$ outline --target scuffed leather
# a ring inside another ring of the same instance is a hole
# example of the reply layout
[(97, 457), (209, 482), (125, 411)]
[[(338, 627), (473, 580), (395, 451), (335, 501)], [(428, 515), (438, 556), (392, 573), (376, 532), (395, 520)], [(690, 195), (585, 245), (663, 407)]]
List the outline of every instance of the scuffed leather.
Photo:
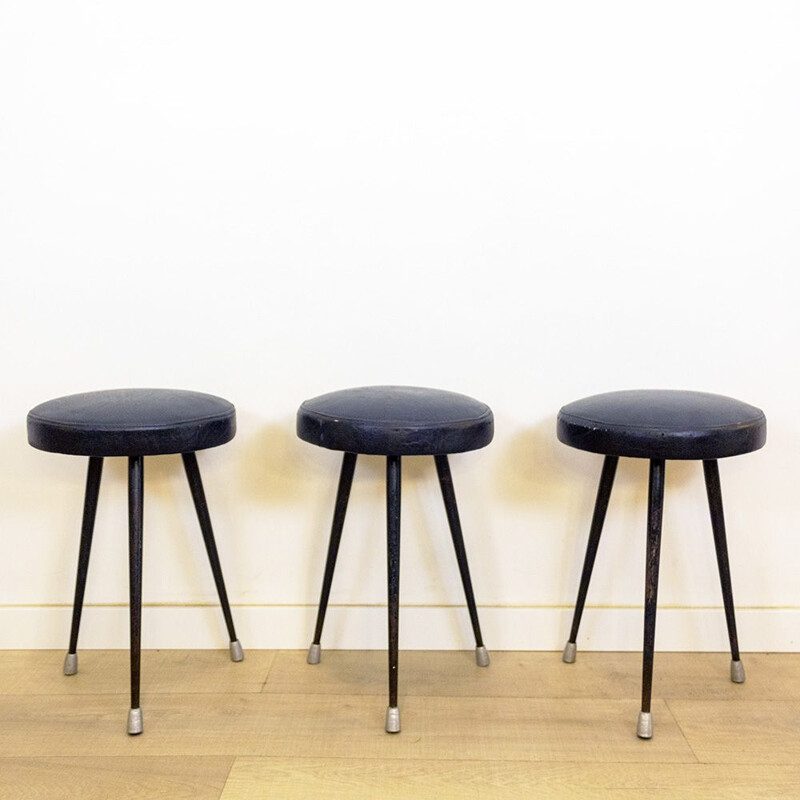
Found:
[(718, 459), (754, 451), (762, 447), (766, 440), (766, 417), (760, 409), (729, 397), (702, 392), (667, 390), (632, 390), (612, 392), (588, 397), (563, 406), (558, 415), (557, 434), (560, 441), (575, 448), (608, 455), (657, 459)]
[(88, 392), (54, 399), (39, 405), (30, 411), (27, 418), (28, 440), (33, 447), (50, 452), (91, 456), (125, 456), (188, 453), (224, 444), (234, 437), (236, 430), (235, 407), (227, 400), (208, 394), (182, 390), (136, 388)]
[(462, 394), (429, 388), (397, 386), (371, 386), (332, 392), (303, 402), (297, 413), (297, 435), (307, 442), (330, 449), (363, 454), (386, 455), (435, 455), (464, 452), (481, 448), (489, 444), (493, 438), (494, 424), (492, 411), (487, 405)]

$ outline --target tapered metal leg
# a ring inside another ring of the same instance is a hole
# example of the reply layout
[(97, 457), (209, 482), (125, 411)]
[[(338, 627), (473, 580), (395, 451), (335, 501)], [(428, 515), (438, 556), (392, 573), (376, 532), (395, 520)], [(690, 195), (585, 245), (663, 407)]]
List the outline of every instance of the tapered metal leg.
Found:
[(665, 461), (661, 459), (654, 459), (650, 461), (647, 537), (645, 604), (642, 688), (642, 705), (637, 728), (637, 735), (641, 738), (650, 739), (652, 735), (651, 701), (658, 585), (665, 474)]
[(307, 659), (308, 664), (319, 664), (321, 657), (321, 647), (320, 642), (341, 538), (357, 457), (356, 453), (345, 453), (343, 458), (325, 568), (318, 612), (313, 641), (309, 648)]
[(142, 733), (142, 717), (140, 705), (141, 610), (142, 598), (143, 511), (143, 456), (129, 457), (129, 557), (130, 579), (130, 651), (131, 681), (131, 706), (128, 717), (128, 733), (133, 735)]
[(401, 478), (401, 460), (399, 456), (388, 456), (387, 461), (387, 566), (388, 588), (388, 652), (389, 674), (389, 704), (386, 717), (386, 731), (390, 733), (400, 732), (400, 714), (398, 706), (398, 669), (400, 544)]
[(725, 526), (718, 464), (717, 460), (705, 460), (703, 465), (718, 567), (721, 585), (731, 653), (731, 680), (738, 683), (744, 682), (745, 678), (744, 669), (740, 657), (737, 632)]
[(446, 455), (436, 455), (434, 458), (454, 547), (476, 643), (476, 659), (479, 666), (489, 666), (489, 654), (483, 642), (470, 574), (466, 552), (457, 505), (453, 482), (448, 459)]
[(81, 535), (70, 639), (68, 653), (65, 658), (63, 670), (65, 675), (72, 675), (77, 673), (78, 668), (77, 645), (93, 534), (103, 465), (103, 457), (90, 457), (88, 466)]
[(242, 647), (236, 635), (230, 607), (212, 526), (197, 460), (194, 452), (182, 454), (184, 465), (212, 572), (216, 586), (230, 641), (230, 652), (232, 661), (242, 661), (244, 656)]
[(595, 560), (602, 531), (619, 459), (615, 456), (606, 456), (604, 462), (601, 474), (580, 583), (569, 639), (564, 649), (563, 658), (564, 663), (571, 663), (575, 661), (577, 648), (576, 643), (580, 624)]

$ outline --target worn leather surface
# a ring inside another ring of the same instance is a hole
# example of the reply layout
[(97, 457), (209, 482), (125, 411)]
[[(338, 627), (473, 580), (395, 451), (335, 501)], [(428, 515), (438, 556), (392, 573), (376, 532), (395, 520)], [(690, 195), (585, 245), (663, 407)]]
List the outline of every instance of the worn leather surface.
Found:
[(149, 455), (192, 452), (224, 444), (232, 439), (236, 431), (235, 408), (229, 401), (212, 395), (191, 391), (163, 389), (116, 389), (78, 394), (54, 399), (37, 406), (28, 413), (27, 423), (29, 444), (44, 451), (87, 456), (118, 456)]
[(559, 440), (573, 447), (607, 455), (667, 459), (716, 459), (751, 452), (762, 447), (766, 440), (766, 417), (760, 409), (729, 397), (702, 392), (667, 390), (633, 390), (614, 392), (587, 397), (564, 406), (558, 414), (557, 433)]
[(493, 413), (487, 405), (467, 396), (452, 392), (426, 388), (398, 386), (371, 386), (333, 392), (303, 402), (297, 413), (297, 435), (307, 442), (330, 449), (363, 454), (390, 455), (432, 455), (462, 452), (482, 448), (491, 442), (494, 430)]

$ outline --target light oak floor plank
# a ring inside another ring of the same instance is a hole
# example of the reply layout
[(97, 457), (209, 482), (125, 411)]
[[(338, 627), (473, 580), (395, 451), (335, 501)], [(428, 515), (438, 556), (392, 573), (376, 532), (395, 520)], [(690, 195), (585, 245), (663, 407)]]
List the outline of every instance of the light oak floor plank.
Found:
[[(130, 659), (128, 650), (79, 650), (79, 673), (72, 676), (64, 676), (62, 670), (65, 651), (39, 650), (35, 651), (0, 651), (0, 694), (57, 695), (109, 693), (125, 694), (129, 692)], [(260, 650), (246, 651), (244, 662), (232, 663), (227, 648), (218, 650), (142, 650), (142, 689), (148, 693), (232, 692), (240, 693), (261, 691), (277, 652)]]
[(140, 800), (145, 797), (154, 800), (218, 800), (223, 789), (234, 759), (229, 757), (196, 757), (166, 758), (160, 757), (117, 758), (85, 756), (69, 758), (0, 758), (0, 800), (110, 800)]
[(124, 732), (127, 709), (126, 699), (115, 695), (60, 696), (55, 703), (51, 697), (10, 695), (0, 697), (0, 756), (101, 754), (114, 755), (258, 755), (328, 757), (474, 759), (556, 761), (616, 761), (695, 762), (695, 758), (663, 700), (653, 704), (658, 736), (648, 743), (635, 737), (637, 701), (509, 698), (407, 698), (402, 702), (403, 732), (395, 736), (384, 733), (385, 697), (253, 694), (172, 694), (143, 696), (145, 734), (129, 738)]
[(800, 700), (745, 701), (734, 703), (698, 700), (669, 700), (669, 706), (696, 755), (703, 762), (738, 764), (800, 764)]
[[(473, 651), (401, 651), (400, 656), (400, 693), (405, 696), (455, 696), (631, 699), (640, 695), (642, 661), (640, 653), (580, 652), (574, 665), (563, 664), (560, 652), (494, 652), (488, 669), (476, 665)], [(729, 680), (730, 656), (724, 653), (656, 653), (654, 674), (654, 696), (662, 698), (696, 698), (728, 700), (800, 698), (800, 657), (796, 654), (743, 654), (748, 680), (743, 684), (734, 684)], [(282, 651), (278, 654), (262, 691), (277, 693), (358, 694), (381, 695), (387, 688), (387, 657), (385, 651), (323, 651), (321, 664), (312, 666), (307, 664), (305, 651)]]
[(123, 651), (81, 651), (81, 673), (68, 679), (61, 674), (62, 651), (0, 651), (0, 798), (194, 798), (300, 798), (423, 797), (509, 800), (523, 797), (724, 798), (800, 797), (800, 654), (746, 654), (747, 683), (738, 686), (729, 682), (727, 654), (657, 654), (654, 687), (655, 739), (645, 742), (634, 736), (640, 689), (641, 656), (637, 653), (580, 653), (575, 665), (563, 665), (559, 653), (495, 653), (489, 669), (477, 668), (472, 652), (402, 652), (400, 682), (403, 733), (394, 736), (383, 733), (386, 692), (386, 652), (323, 651), (322, 665), (307, 666), (304, 651), (248, 651), (243, 664), (230, 663), (227, 651), (146, 651), (143, 655), (144, 735), (131, 738), (124, 732), (128, 705), (128, 652)]
[(694, 764), (681, 765), (641, 764), (610, 765), (573, 763), (559, 764), (521, 762), (396, 760), (237, 758), (222, 795), (222, 800), (306, 800), (311, 797), (332, 800), (407, 800), (411, 798), (435, 798), (439, 800), (521, 800), (557, 798), (585, 800), (652, 797), (661, 800), (766, 800), (800, 797), (800, 766), (729, 766)]

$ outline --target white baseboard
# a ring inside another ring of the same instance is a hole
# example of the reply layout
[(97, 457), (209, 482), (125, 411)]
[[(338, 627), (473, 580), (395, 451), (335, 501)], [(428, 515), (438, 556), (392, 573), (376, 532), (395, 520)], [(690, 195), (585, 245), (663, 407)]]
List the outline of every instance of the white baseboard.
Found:
[[(573, 609), (566, 607), (485, 607), (478, 607), (484, 639), (489, 650), (561, 650), (567, 637)], [(143, 613), (142, 642), (146, 649), (192, 649), (226, 647), (227, 639), (221, 613), (215, 605), (201, 606), (145, 606)], [(232, 608), (238, 636), (246, 649), (303, 649), (309, 644), (317, 610), (311, 606), (240, 605)], [(0, 606), (0, 649), (59, 649), (66, 646), (72, 612), (68, 606)], [(404, 649), (466, 649), (474, 646), (466, 608), (407, 606), (400, 609), (400, 646)], [(724, 615), (721, 608), (668, 608), (658, 609), (656, 648), (665, 651), (724, 651), (728, 647)], [(741, 608), (736, 611), (740, 645), (743, 651), (791, 652), (800, 650), (800, 608)], [(578, 645), (583, 650), (638, 651), (642, 645), (643, 614), (641, 608), (593, 607), (585, 609)], [(378, 606), (330, 606), (327, 617), (322, 646), (337, 649), (383, 649), (386, 645), (386, 608)], [(88, 649), (128, 647), (128, 611), (126, 606), (85, 606), (79, 646)]]

